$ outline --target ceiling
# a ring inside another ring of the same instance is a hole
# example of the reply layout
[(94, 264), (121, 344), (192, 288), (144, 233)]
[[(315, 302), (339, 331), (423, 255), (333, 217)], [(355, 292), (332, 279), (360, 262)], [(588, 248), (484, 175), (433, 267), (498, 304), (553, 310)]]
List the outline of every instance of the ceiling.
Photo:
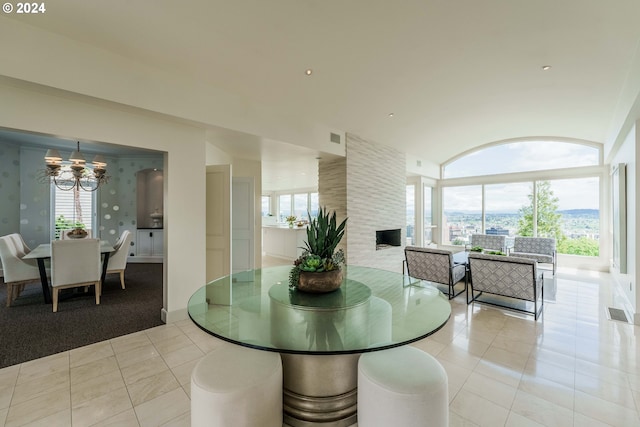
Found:
[(72, 139), (56, 136), (10, 130), (0, 128), (0, 142), (7, 142), (39, 149), (42, 149), (44, 158), (45, 151), (50, 148), (59, 150), (63, 156), (70, 153), (75, 150), (78, 142), (80, 143), (80, 151), (86, 154), (97, 154), (118, 156), (127, 155), (143, 155), (151, 153), (158, 154), (159, 152), (155, 151), (112, 144), (100, 143), (89, 141), (79, 141)]
[[(261, 105), (268, 105), (276, 115), (306, 120), (382, 143), (438, 164), (474, 147), (511, 138), (538, 137), (576, 138), (601, 143), (608, 141), (622, 107), (623, 91), (633, 79), (640, 88), (640, 77), (631, 72), (638, 60), (640, 1), (636, 0), (547, 0), (525, 1), (503, 0), (406, 0), (395, 2), (384, 0), (221, 0), (80, 2), (76, 0), (58, 0), (43, 15), (12, 15), (8, 17), (93, 45), (178, 76), (225, 89)], [(262, 158), (265, 172), (286, 154), (315, 159), (317, 152), (289, 148), (253, 135), (237, 137), (245, 143), (244, 156)]]

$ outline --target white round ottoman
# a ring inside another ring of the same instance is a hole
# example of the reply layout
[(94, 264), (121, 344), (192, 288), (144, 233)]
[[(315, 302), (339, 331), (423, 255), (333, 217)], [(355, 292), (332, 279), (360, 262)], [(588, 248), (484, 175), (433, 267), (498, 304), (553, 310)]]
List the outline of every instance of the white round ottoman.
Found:
[(272, 427), (282, 427), (283, 422), (282, 409), (282, 363), (279, 353), (255, 350), (240, 346), (229, 344), (218, 347), (198, 362), (191, 374), (191, 427), (253, 427), (257, 426)]
[(366, 353), (360, 357), (358, 365), (358, 427), (381, 427), (396, 426), (409, 427), (428, 426), (447, 427), (449, 418), (448, 401), (448, 377), (442, 365), (432, 356), (414, 347), (404, 346), (386, 350)]

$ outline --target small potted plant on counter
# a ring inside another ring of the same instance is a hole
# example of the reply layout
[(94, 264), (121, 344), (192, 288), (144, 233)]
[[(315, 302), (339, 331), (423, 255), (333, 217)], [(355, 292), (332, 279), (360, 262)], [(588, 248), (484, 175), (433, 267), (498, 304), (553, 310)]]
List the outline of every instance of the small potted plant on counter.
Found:
[(289, 228), (293, 228), (293, 225), (297, 218), (296, 216), (292, 215), (288, 216), (285, 219), (289, 226)]

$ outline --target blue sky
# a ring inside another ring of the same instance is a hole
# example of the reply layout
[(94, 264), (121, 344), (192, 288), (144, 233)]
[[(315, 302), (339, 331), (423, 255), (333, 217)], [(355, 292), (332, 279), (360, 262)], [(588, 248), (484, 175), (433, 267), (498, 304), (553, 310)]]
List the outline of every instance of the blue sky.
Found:
[(599, 151), (593, 147), (572, 143), (548, 141), (523, 141), (493, 146), (470, 154), (457, 160), (446, 166), (444, 178), (485, 175), (492, 174), (567, 168), (580, 166), (597, 165), (599, 160)]
[[(599, 152), (596, 148), (579, 144), (548, 141), (523, 141), (490, 147), (454, 161), (445, 168), (445, 178), (543, 170), (593, 165), (599, 165)], [(551, 181), (553, 193), (559, 199), (559, 209), (599, 209), (599, 191), (598, 178), (589, 178)], [(491, 184), (485, 187), (487, 203), (487, 212), (516, 212), (520, 206), (528, 202), (527, 195), (531, 193), (531, 183)], [(481, 186), (445, 188), (445, 210), (481, 210)]]

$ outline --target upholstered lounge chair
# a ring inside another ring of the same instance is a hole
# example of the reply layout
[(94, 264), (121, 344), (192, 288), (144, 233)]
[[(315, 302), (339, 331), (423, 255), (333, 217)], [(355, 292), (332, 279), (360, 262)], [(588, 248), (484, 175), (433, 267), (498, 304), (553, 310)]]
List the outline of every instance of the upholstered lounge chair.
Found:
[(475, 234), (474, 234), (471, 234), (470, 244), (472, 248), (478, 246), (485, 250), (500, 251), (506, 253), (507, 250), (506, 245), (506, 236), (502, 235)]
[(555, 276), (557, 263), (556, 244), (556, 238), (528, 237), (515, 237), (513, 250), (509, 253), (512, 256), (527, 258), (535, 260), (539, 263), (545, 263), (552, 264), (552, 271)]
[[(418, 279), (445, 285), (447, 286), (447, 294), (450, 300), (467, 289), (467, 285), (466, 266), (461, 264), (455, 264), (453, 260), (453, 253), (450, 251), (432, 248), (408, 246), (405, 249), (405, 259), (409, 276)], [(464, 278), (464, 289), (455, 293), (454, 286)]]
[[(504, 306), (504, 307), (533, 314), (536, 321), (543, 308), (544, 292), (544, 280), (542, 272), (538, 272), (536, 260), (510, 256), (492, 255), (471, 252), (469, 256), (469, 263), (470, 281), (469, 290), (471, 297), (467, 293), (467, 303), (475, 301)], [(527, 301), (534, 303), (534, 310), (519, 309), (494, 302), (476, 300), (482, 293), (487, 293)]]

